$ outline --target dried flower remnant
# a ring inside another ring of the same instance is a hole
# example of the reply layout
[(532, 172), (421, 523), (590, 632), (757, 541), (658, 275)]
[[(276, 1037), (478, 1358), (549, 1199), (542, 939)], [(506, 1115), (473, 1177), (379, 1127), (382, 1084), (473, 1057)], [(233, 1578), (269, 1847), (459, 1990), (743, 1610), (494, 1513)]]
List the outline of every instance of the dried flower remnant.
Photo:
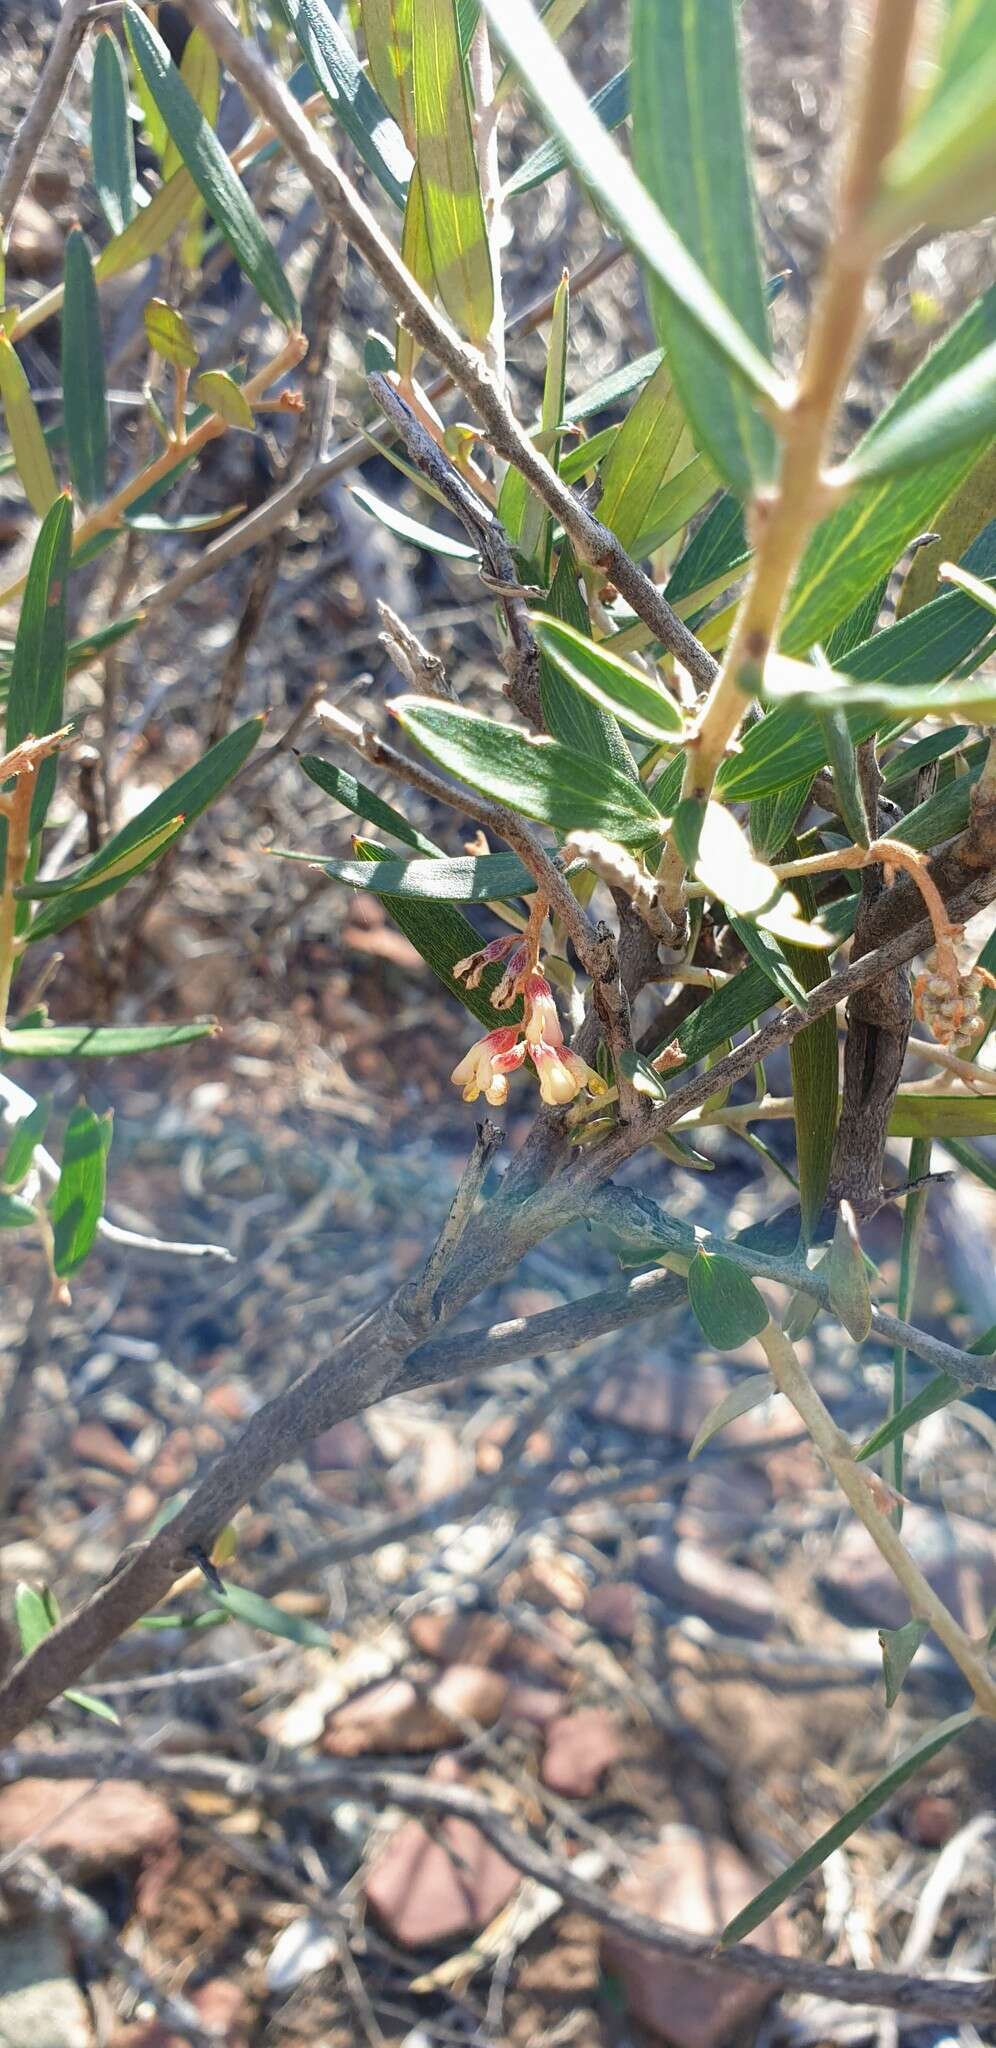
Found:
[(996, 987), (996, 978), (976, 962), (968, 966), (956, 959), (953, 973), (940, 962), (935, 948), (925, 958), (925, 971), (914, 981), (914, 1004), (917, 1017), (930, 1031), (939, 1044), (949, 1046), (971, 1041), (984, 1027), (984, 1018), (980, 1006), (983, 989)]

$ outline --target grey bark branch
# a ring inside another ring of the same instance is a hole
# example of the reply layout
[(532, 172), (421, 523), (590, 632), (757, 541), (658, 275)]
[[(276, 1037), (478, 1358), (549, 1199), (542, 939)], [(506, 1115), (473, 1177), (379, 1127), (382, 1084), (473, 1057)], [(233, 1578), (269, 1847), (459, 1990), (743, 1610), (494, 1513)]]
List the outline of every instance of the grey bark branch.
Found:
[(5, 238), (13, 213), (30, 174), (32, 166), (60, 103), (86, 29), (85, 15), (90, 0), (67, 0), (30, 104), (14, 136), (0, 181), (0, 234)]
[(949, 2023), (991, 2020), (996, 2014), (996, 1987), (990, 1979), (954, 1981), (837, 1966), (773, 1954), (746, 1943), (716, 1953), (714, 1937), (688, 1935), (630, 1909), (572, 1871), (569, 1862), (553, 1856), (478, 1793), (463, 1786), (444, 1786), (408, 1773), (333, 1761), (300, 1764), (294, 1758), (265, 1768), (203, 1756), (166, 1757), (109, 1741), (97, 1748), (15, 1753), (0, 1757), (0, 1782), (33, 1775), (55, 1780), (78, 1778), (94, 1772), (181, 1793), (194, 1790), (227, 1796), (239, 1810), (253, 1804), (274, 1811), (315, 1801), (326, 1806), (330, 1796), (348, 1797), (384, 1809), (470, 1821), (514, 1867), (602, 1925), (637, 1939), (658, 1953), (670, 1954), (792, 1993), (818, 1993), (854, 2005), (876, 2005)]

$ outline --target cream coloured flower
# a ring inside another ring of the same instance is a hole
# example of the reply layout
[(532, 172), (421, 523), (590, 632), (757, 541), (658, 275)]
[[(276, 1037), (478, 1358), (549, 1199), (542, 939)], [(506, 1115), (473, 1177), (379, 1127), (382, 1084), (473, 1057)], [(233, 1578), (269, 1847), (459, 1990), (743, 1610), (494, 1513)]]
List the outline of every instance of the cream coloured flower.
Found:
[(552, 1106), (561, 1106), (573, 1100), (584, 1087), (596, 1094), (605, 1092), (606, 1085), (598, 1074), (573, 1050), (562, 1045), (552, 1046), (542, 1040), (529, 1043), (529, 1053), (537, 1072), (542, 1100)]
[(541, 974), (534, 972), (525, 979), (522, 990), (526, 1012), (525, 1039), (530, 1046), (543, 1042), (547, 1047), (559, 1047), (563, 1045), (563, 1033), (552, 990), (548, 981)]
[(482, 1092), (491, 1106), (500, 1106), (506, 1101), (508, 1089), (507, 1074), (522, 1064), (526, 1054), (526, 1045), (520, 1040), (517, 1026), (499, 1027), (474, 1043), (454, 1069), (451, 1076), (452, 1083), (461, 1088), (465, 1102), (474, 1102)]

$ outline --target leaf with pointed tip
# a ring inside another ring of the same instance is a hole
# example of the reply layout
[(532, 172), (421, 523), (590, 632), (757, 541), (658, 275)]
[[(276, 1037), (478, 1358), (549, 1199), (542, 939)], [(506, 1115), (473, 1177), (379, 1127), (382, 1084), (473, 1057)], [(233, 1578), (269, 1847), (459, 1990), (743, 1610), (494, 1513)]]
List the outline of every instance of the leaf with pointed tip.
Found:
[(17, 1188), (31, 1170), (36, 1146), (43, 1141), (53, 1105), (50, 1097), (42, 1097), (15, 1124), (0, 1171), (0, 1183), (6, 1190)]
[(992, 343), (892, 421), (873, 441), (865, 441), (835, 473), (835, 483), (844, 490), (913, 473), (949, 457), (967, 446), (976, 450), (996, 430), (996, 343)]
[(112, 1138), (112, 1115), (98, 1116), (82, 1103), (72, 1111), (64, 1138), (60, 1177), (48, 1206), (53, 1233), (53, 1262), (55, 1274), (65, 1278), (81, 1267), (94, 1243), (104, 1204), (107, 1156)]
[(0, 1229), (20, 1229), (28, 1227), (38, 1229), (39, 1217), (31, 1202), (19, 1195), (7, 1189), (0, 1189)]
[(642, 390), (622, 424), (601, 471), (602, 493), (598, 505), (598, 518), (614, 532), (625, 549), (641, 553), (634, 545), (647, 523), (650, 510), (663, 485), (685, 427), (685, 411), (674, 385), (670, 361), (666, 357)]
[(306, 1616), (289, 1612), (249, 1588), (229, 1583), (221, 1593), (212, 1587), (206, 1589), (212, 1603), (220, 1612), (266, 1633), (306, 1646), (331, 1650), (329, 1630)]
[(305, 861), (334, 879), (360, 891), (425, 902), (490, 902), (533, 892), (538, 884), (518, 856), (511, 853), (406, 860), (389, 857), (376, 861), (327, 859), (315, 855), (272, 849), (277, 857)]
[(856, 1343), (862, 1344), (870, 1333), (872, 1322), (872, 1306), (867, 1271), (851, 1204), (842, 1201), (838, 1211), (828, 1265), (829, 1294), (831, 1306), (845, 1329)]
[(415, 146), (415, 116), (412, 77), (412, 17), (414, 0), (359, 0), (361, 20), (371, 76), (378, 94), (397, 123), (410, 148)]
[(956, 1714), (924, 1734), (856, 1802), (799, 1857), (761, 1892), (725, 1927), (719, 1940), (722, 1949), (741, 1941), (751, 1934), (800, 1884), (892, 1798), (913, 1775), (967, 1728), (976, 1716), (974, 1708)]
[(153, 296), (144, 307), (144, 325), (148, 344), (163, 360), (178, 368), (192, 370), (196, 368), (199, 358), (199, 351), (188, 323), (181, 313), (161, 298)]
[[(503, 962), (486, 967), (479, 986), (469, 990), (465, 982), (454, 978), (452, 967), (481, 948), (481, 937), (460, 910), (450, 905), (426, 905), (417, 901), (386, 897), (382, 901), (396, 925), (449, 993), (490, 1031), (518, 1020), (523, 1009), (519, 1000), (508, 1010), (497, 1011), (489, 1000), (504, 971)], [(384, 857), (383, 849), (360, 838), (354, 844), (358, 858), (377, 862)]]
[(649, 677), (563, 621), (538, 613), (532, 618), (540, 651), (573, 687), (624, 726), (651, 739), (678, 742), (685, 727), (680, 709), (662, 685), (656, 685)]
[[(553, 436), (548, 454), (555, 471), (560, 467), (560, 439), (556, 432), (562, 420), (566, 396), (566, 373), (570, 315), (570, 297), (569, 276), (565, 269), (555, 294), (551, 320), (540, 419), (540, 432), (547, 438)], [(527, 564), (535, 564), (544, 583), (549, 581), (551, 516), (543, 502), (528, 489), (516, 545)]]
[[(503, 199), (508, 200), (537, 187), (559, 172), (569, 161), (567, 152), (561, 140), (553, 139), (545, 142), (530, 155), (510, 177), (503, 188)], [(610, 133), (626, 119), (629, 109), (629, 87), (630, 69), (627, 65), (610, 79), (592, 97), (589, 103), (592, 112)]]
[(188, 170), (183, 167), (156, 191), (147, 205), (139, 209), (100, 254), (94, 266), (95, 278), (102, 283), (122, 274), (157, 253), (186, 220), (197, 197), (197, 188)]
[[(639, 175), (762, 361), (770, 357), (770, 339), (755, 224), (755, 209), (744, 129), (734, 0), (715, 0), (707, 7), (686, 5), (684, 0), (632, 0), (632, 114), (634, 164)], [(649, 281), (650, 300), (659, 337), (668, 348), (674, 375), (698, 446), (741, 495), (773, 472), (775, 438), (739, 373), (692, 324), (687, 306), (653, 275)]]
[(295, 328), (299, 320), (298, 304), (248, 195), (201, 110), (187, 88), (164, 43), (133, 0), (127, 0), (124, 12), (125, 31), (135, 60), (209, 214), (263, 301), (288, 327)]
[(179, 1024), (124, 1025), (120, 1026), (71, 1025), (15, 1026), (3, 1036), (2, 1047), (4, 1058), (101, 1058), (140, 1055), (156, 1051), (174, 1049), (217, 1032), (217, 1021), (210, 1017)]
[(895, 1704), (915, 1655), (929, 1629), (929, 1624), (924, 1620), (914, 1619), (897, 1629), (879, 1629), (878, 1638), (882, 1653), (886, 1708), (891, 1709)]
[(377, 496), (364, 486), (355, 484), (350, 486), (350, 494), (367, 512), (399, 537), (426, 551), (462, 561), (478, 561), (478, 552), (466, 542), (442, 533), (437, 532)]
[(645, 844), (656, 838), (661, 828), (661, 817), (641, 785), (603, 763), (588, 760), (553, 740), (538, 738), (465, 709), (412, 697), (401, 697), (392, 708), (406, 731), (444, 770), (529, 817), (564, 831), (593, 828), (624, 844)]
[[(544, 723), (552, 736), (577, 752), (602, 759), (624, 774), (635, 777), (637, 770), (616, 719), (575, 687), (541, 648), (539, 675), (540, 698)], [(551, 616), (571, 627), (576, 634), (589, 638), (590, 630), (587, 605), (579, 587), (577, 564), (569, 542), (562, 542), (557, 569), (547, 597)]]
[(689, 1299), (697, 1321), (710, 1344), (720, 1351), (738, 1349), (767, 1327), (769, 1315), (762, 1297), (744, 1269), (726, 1256), (697, 1250), (688, 1267)]
[(689, 1461), (694, 1460), (714, 1437), (729, 1423), (754, 1409), (770, 1399), (775, 1390), (770, 1373), (765, 1372), (746, 1376), (735, 1384), (710, 1411), (701, 1425), (689, 1449), (688, 1455)]
[(387, 831), (417, 851), (431, 857), (442, 856), (442, 849), (411, 826), (402, 814), (362, 783), (334, 764), (312, 755), (300, 756), (299, 765), (312, 782), (354, 815)]
[[(25, 585), (12, 660), (6, 715), (6, 747), (11, 750), (32, 734), (40, 736), (59, 730), (63, 717), (63, 697), (67, 664), (66, 597), (72, 530), (72, 501), (65, 493), (53, 503), (37, 535)], [(32, 836), (41, 831), (55, 786), (58, 766), (52, 756), (39, 765), (29, 824)]]
[(118, 235), (134, 217), (137, 209), (134, 140), (128, 105), (128, 86), (123, 57), (113, 30), (107, 27), (98, 34), (95, 47), (91, 99), (90, 147), (94, 189), (100, 209), (111, 235)]
[(106, 849), (101, 850), (79, 868), (47, 880), (34, 879), (17, 886), (14, 894), (21, 900), (42, 900), (60, 899), (67, 894), (89, 888), (96, 882), (120, 884), (142, 870), (176, 838), (184, 823), (182, 815), (166, 820), (146, 837), (120, 852), (116, 858), (109, 860), (105, 857)]
[(88, 245), (82, 232), (74, 227), (67, 238), (65, 254), (65, 287), (61, 332), (61, 356), (65, 427), (70, 470), (74, 489), (84, 503), (93, 504), (105, 494), (108, 446), (108, 416), (102, 333), (98, 297)]
[(25, 372), (15, 349), (6, 334), (0, 334), (0, 392), (17, 474), (32, 510), (40, 517), (44, 517), (60, 494), (46, 442)]

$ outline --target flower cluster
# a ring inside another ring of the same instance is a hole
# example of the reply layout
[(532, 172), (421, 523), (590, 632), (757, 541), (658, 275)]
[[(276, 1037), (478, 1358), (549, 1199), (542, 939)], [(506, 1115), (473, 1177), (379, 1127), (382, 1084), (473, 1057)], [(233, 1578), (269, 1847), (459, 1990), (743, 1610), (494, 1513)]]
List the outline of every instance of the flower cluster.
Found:
[(463, 1090), (464, 1101), (474, 1102), (482, 1092), (490, 1105), (500, 1106), (507, 1100), (509, 1074), (530, 1058), (536, 1071), (543, 1101), (553, 1106), (570, 1103), (584, 1087), (594, 1095), (606, 1092), (606, 1082), (565, 1042), (551, 986), (530, 959), (527, 944), (515, 938), (501, 938), (456, 965), (452, 973), (472, 988), (479, 985), (485, 966), (497, 960), (506, 959), (506, 969), (491, 999), (495, 1008), (506, 1009), (521, 995), (524, 1004), (522, 1025), (501, 1026), (476, 1042), (455, 1068), (450, 1079)]

